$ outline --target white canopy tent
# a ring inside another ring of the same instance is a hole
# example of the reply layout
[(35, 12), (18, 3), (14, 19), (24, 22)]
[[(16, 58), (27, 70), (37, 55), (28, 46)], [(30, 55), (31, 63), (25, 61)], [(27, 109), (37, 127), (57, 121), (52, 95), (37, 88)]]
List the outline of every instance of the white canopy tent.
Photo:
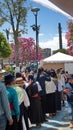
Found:
[(44, 60), (41, 61), (42, 65), (45, 69), (52, 69), (50, 68), (56, 69), (63, 68), (64, 70), (70, 72), (68, 73), (73, 73), (73, 56), (68, 55), (60, 52), (57, 53), (49, 57), (44, 59)]
[(58, 62), (57, 63), (59, 62), (60, 63), (64, 62), (63, 63), (69, 62), (73, 62), (73, 56), (68, 55), (60, 52), (57, 53), (43, 60), (43, 62), (52, 63)]

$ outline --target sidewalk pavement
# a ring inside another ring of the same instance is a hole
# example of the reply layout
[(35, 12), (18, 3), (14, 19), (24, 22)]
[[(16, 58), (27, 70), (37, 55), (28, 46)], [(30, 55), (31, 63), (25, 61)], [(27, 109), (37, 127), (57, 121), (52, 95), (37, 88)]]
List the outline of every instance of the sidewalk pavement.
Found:
[(35, 125), (32, 125), (30, 128), (30, 130), (71, 130), (71, 128), (69, 127), (71, 116), (71, 110), (67, 102), (65, 102), (65, 106), (61, 108), (63, 109), (62, 110), (58, 112), (57, 112), (56, 116), (55, 116), (52, 118), (51, 119), (47, 118), (47, 121), (43, 123), (41, 127), (40, 128), (36, 128)]

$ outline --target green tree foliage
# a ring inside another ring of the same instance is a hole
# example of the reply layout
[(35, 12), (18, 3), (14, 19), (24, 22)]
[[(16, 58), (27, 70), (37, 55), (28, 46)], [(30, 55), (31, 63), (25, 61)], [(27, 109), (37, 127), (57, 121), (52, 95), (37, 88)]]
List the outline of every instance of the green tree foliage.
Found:
[(18, 66), (19, 65), (18, 56), (19, 58), (18, 51), (19, 50), (18, 43), (18, 37), (21, 32), (25, 32), (26, 22), (27, 8), (25, 6), (25, 2), (28, 0), (2, 0), (0, 3), (0, 25), (1, 25), (6, 22), (10, 24), (8, 25), (12, 27), (9, 28), (12, 28), (14, 38), (15, 46), (15, 53), (16, 65)]
[(2, 33), (0, 33), (0, 58), (8, 58), (10, 55), (12, 51), (12, 50), (9, 44), (6, 39)]
[(58, 52), (61, 52), (65, 54), (68, 54), (68, 51), (67, 50), (63, 48), (64, 49), (60, 49), (53, 51), (53, 55), (54, 54)]

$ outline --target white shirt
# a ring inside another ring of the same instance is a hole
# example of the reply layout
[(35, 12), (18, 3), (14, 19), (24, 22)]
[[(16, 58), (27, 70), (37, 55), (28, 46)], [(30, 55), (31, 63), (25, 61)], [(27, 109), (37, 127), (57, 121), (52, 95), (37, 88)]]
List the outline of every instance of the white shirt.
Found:
[(52, 81), (46, 81), (45, 84), (46, 94), (50, 93), (54, 93), (56, 91), (56, 87), (55, 83), (51, 80)]
[(36, 83), (38, 88), (38, 92), (40, 92), (42, 90), (41, 86), (37, 80)]

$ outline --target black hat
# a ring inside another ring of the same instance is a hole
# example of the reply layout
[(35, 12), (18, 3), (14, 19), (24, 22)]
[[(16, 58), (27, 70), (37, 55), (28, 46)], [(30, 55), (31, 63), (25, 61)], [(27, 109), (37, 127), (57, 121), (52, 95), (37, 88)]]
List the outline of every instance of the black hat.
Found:
[(38, 70), (38, 72), (39, 74), (44, 71), (44, 68), (42, 67), (41, 66)]
[(68, 77), (68, 79), (72, 79), (73, 78), (73, 74), (69, 74)]
[(26, 74), (26, 72), (30, 72), (31, 71), (30, 67), (26, 67), (25, 72)]
[(29, 75), (28, 78), (28, 80), (31, 80), (29, 79), (34, 80), (34, 76), (33, 75)]
[(9, 73), (4, 76), (4, 80), (5, 84), (7, 84), (15, 80), (15, 78), (12, 73)]
[(51, 77), (56, 78), (57, 76), (57, 75), (55, 71), (51, 71)]
[(21, 73), (19, 72), (16, 73), (16, 78), (22, 77)]
[(65, 72), (66, 71), (62, 70), (61, 74), (64, 74)]

